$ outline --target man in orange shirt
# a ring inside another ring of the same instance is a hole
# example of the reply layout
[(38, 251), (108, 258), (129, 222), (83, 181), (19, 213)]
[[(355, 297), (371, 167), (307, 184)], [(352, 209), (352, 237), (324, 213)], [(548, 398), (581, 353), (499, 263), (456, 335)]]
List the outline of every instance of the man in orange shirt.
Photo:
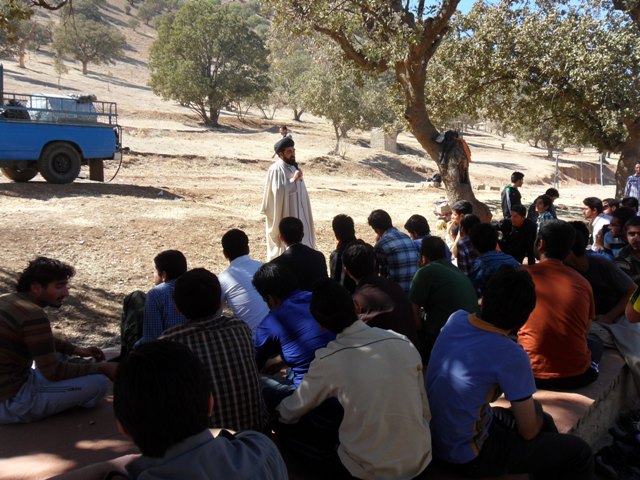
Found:
[(602, 355), (603, 346), (597, 337), (588, 337), (591, 322), (595, 316), (594, 298), (592, 289), (588, 281), (572, 268), (565, 266), (562, 262), (569, 253), (575, 238), (575, 232), (572, 226), (564, 221), (553, 220), (542, 224), (535, 243), (536, 257), (541, 261), (527, 269), (534, 281), (537, 299), (536, 306), (525, 325), (519, 330), (518, 341), (529, 354), (537, 388), (546, 389), (572, 389), (579, 388), (594, 381), (598, 374), (598, 363)]

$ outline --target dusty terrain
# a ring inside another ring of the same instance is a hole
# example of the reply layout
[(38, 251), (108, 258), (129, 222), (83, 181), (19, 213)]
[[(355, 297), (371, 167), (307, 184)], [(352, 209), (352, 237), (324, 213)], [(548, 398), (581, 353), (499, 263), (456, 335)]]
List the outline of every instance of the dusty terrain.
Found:
[[(398, 155), (371, 149), (367, 132), (353, 132), (345, 158), (331, 156), (333, 130), (324, 120), (304, 114), (300, 123), (290, 123), (291, 112), (278, 111), (274, 120), (263, 120), (256, 111), (242, 123), (231, 113), (222, 114), (222, 129), (205, 129), (189, 110), (155, 96), (147, 86), (146, 54), (155, 34), (150, 27), (140, 26), (135, 33), (127, 27), (122, 0), (113, 1), (106, 12), (128, 37), (127, 58), (113, 66), (89, 66), (89, 75), (82, 76), (79, 65), (69, 62), (69, 72), (60, 79), (60, 91), (52, 67), (53, 57), (46, 51), (28, 56), (26, 69), (20, 69), (14, 60), (4, 60), (6, 92), (34, 93), (63, 91), (96, 93), (99, 100), (117, 101), (125, 144), (132, 149), (111, 183), (90, 182), (84, 166), (79, 180), (69, 185), (49, 185), (39, 176), (29, 183), (17, 184), (0, 177), (0, 239), (4, 248), (0, 268), (0, 294), (12, 290), (16, 276), (36, 254), (63, 259), (77, 267), (72, 294), (62, 309), (51, 313), (55, 328), (67, 338), (83, 343), (117, 345), (121, 299), (131, 290), (151, 288), (152, 257), (162, 249), (177, 248), (184, 252), (191, 267), (205, 267), (216, 273), (227, 267), (220, 248), (220, 237), (228, 228), (243, 228), (250, 237), (253, 257), (265, 260), (264, 222), (259, 213), (265, 172), (271, 162), (272, 144), (278, 139), (277, 124), (289, 123), (312, 202), (320, 250), (328, 255), (335, 246), (330, 221), (337, 213), (347, 213), (355, 219), (359, 237), (373, 242), (373, 233), (366, 224), (366, 217), (374, 208), (386, 208), (400, 229), (411, 213), (425, 214), (435, 231), (434, 202), (444, 198), (444, 190), (426, 187), (423, 182), (435, 172), (435, 163), (426, 157), (412, 135), (400, 134)], [(499, 219), (499, 192), (515, 169), (526, 173), (522, 196), (527, 204), (552, 184), (554, 162), (544, 158), (546, 151), (475, 129), (466, 135), (474, 159), (469, 172), (478, 197), (489, 204)], [(587, 196), (614, 196), (611, 171), (605, 171), (609, 186), (589, 185), (596, 177), (597, 154), (591, 149), (581, 152), (567, 151), (560, 154), (561, 165), (569, 167), (591, 162), (589, 175), (562, 176), (558, 203), (561, 218), (579, 218), (582, 199)], [(105, 175), (108, 180), (117, 171), (118, 164), (107, 162)]]

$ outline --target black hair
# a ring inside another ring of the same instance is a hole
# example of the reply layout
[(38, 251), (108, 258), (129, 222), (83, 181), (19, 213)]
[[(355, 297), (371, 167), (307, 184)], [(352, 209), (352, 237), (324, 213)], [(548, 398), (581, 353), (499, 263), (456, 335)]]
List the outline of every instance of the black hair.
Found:
[(571, 250), (575, 256), (579, 257), (583, 257), (586, 253), (586, 246), (588, 242), (588, 230), (585, 224), (581, 221), (570, 221), (569, 223), (576, 231), (575, 239)]
[(155, 268), (159, 274), (166, 273), (167, 277), (167, 280), (174, 280), (187, 271), (187, 261), (183, 253), (177, 250), (167, 250), (158, 254), (154, 259)]
[(640, 217), (634, 215), (631, 219), (628, 220), (624, 226), (624, 230), (625, 234), (626, 234), (629, 228), (632, 227), (640, 227)]
[(315, 319), (321, 326), (330, 331), (337, 334), (341, 332), (357, 320), (357, 315), (351, 294), (338, 282), (332, 279), (324, 279), (315, 283), (312, 292), (310, 308), (311, 313)]
[(473, 246), (480, 254), (496, 250), (498, 239), (498, 233), (495, 227), (487, 223), (481, 223), (472, 227), (469, 233), (469, 238)]
[(420, 250), (420, 255), (427, 258), (431, 261), (435, 261), (447, 258), (446, 244), (440, 237), (434, 236), (423, 238)]
[(353, 219), (349, 216), (344, 214), (338, 214), (333, 218), (332, 223), (332, 228), (335, 236), (337, 240), (343, 243), (347, 243), (355, 240), (355, 228)]
[(468, 235), (473, 227), (481, 223), (480, 219), (478, 216), (471, 214), (467, 215), (461, 220), (460, 225), (461, 230)]
[(559, 192), (557, 189), (553, 188), (550, 188), (545, 191), (545, 195), (547, 195), (553, 198), (558, 198), (560, 197)]
[(625, 197), (620, 201), (620, 205), (626, 207), (632, 208), (633, 210), (637, 212), (638, 211), (639, 203), (638, 199), (635, 197)]
[(17, 292), (25, 293), (29, 291), (32, 283), (38, 283), (45, 288), (50, 282), (64, 281), (68, 280), (75, 275), (75, 271), (74, 267), (70, 265), (58, 260), (40, 256), (29, 262), (27, 268), (21, 273), (16, 285)]
[(527, 212), (526, 208), (522, 205), (515, 205), (511, 206), (511, 211), (514, 212), (523, 217), (525, 217), (527, 216)]
[(140, 346), (123, 358), (118, 367), (113, 389), (114, 396), (113, 405), (115, 416), (125, 430), (131, 437), (144, 456), (162, 457), (169, 448), (189, 437), (199, 433), (208, 428), (209, 422), (208, 412), (210, 391), (208, 378), (203, 366), (195, 355), (183, 344), (167, 341), (154, 341)]
[(560, 260), (564, 260), (571, 250), (576, 236), (576, 230), (567, 222), (559, 220), (550, 220), (542, 224), (538, 232), (537, 238), (545, 241), (545, 249), (544, 253), (545, 257)]
[(467, 215), (471, 214), (473, 210), (473, 206), (472, 205), (469, 201), (465, 200), (459, 200), (454, 203), (451, 207), (453, 211), (457, 212), (459, 214)]
[(407, 221), (404, 226), (405, 230), (411, 233), (415, 233), (420, 238), (425, 236), (430, 233), (430, 227), (427, 220), (424, 216), (417, 214), (413, 214)]
[(358, 240), (349, 245), (342, 254), (342, 262), (344, 266), (355, 278), (360, 279), (375, 272), (375, 266), (376, 264), (374, 248), (370, 245), (360, 240)]
[(516, 331), (525, 324), (529, 316), (535, 307), (536, 301), (536, 296), (534, 283), (530, 275), (526, 270), (509, 265), (503, 265), (493, 274), (484, 288), (481, 309), (481, 319), (503, 330)]
[(295, 290), (299, 288), (298, 280), (294, 273), (289, 269), (281, 265), (271, 262), (261, 265), (253, 277), (252, 283), (260, 295), (265, 298), (269, 295), (282, 300), (286, 298)]
[(386, 211), (378, 209), (371, 212), (368, 218), (368, 224), (374, 229), (385, 231), (393, 227), (391, 217)]
[(296, 244), (301, 242), (304, 236), (304, 229), (302, 221), (295, 217), (284, 217), (280, 222), (278, 226), (280, 234), (284, 242), (288, 245)]
[(636, 212), (632, 209), (628, 207), (620, 207), (615, 210), (612, 214), (612, 218), (617, 218), (620, 222), (620, 227), (624, 227), (628, 221), (632, 218), (636, 216)]
[(579, 234), (584, 238), (585, 242), (585, 244), (588, 243), (588, 238), (589, 240), (590, 234), (587, 225), (582, 221), (577, 220), (575, 221), (570, 221), (569, 223), (576, 231)]
[(514, 183), (524, 179), (524, 175), (522, 172), (516, 171), (511, 174), (511, 182)]
[(599, 198), (595, 197), (588, 197), (583, 200), (583, 204), (591, 209), (596, 209), (599, 215), (603, 210), (603, 205), (601, 200)]
[(602, 200), (603, 204), (603, 208), (605, 203), (610, 207), (615, 207), (617, 208), (620, 204), (619, 200), (612, 198), (606, 198)]
[(547, 211), (550, 208), (553, 203), (553, 202), (552, 198), (548, 195), (544, 194), (539, 196), (535, 199), (534, 204), (539, 200), (541, 200), (543, 204), (543, 206), (547, 207)]
[(224, 254), (230, 261), (241, 256), (249, 254), (249, 240), (246, 234), (242, 230), (236, 229), (232, 229), (223, 234), (221, 241)]
[(195, 320), (213, 316), (219, 310), (221, 299), (221, 287), (218, 279), (215, 274), (203, 268), (197, 268), (189, 271), (180, 276), (175, 282), (174, 295), (174, 301), (177, 308), (188, 320)]

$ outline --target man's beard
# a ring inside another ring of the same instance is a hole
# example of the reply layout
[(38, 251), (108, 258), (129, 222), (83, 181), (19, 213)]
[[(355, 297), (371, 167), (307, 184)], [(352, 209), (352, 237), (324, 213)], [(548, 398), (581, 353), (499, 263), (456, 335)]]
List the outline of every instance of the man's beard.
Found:
[(297, 164), (295, 160), (295, 155), (292, 155), (292, 156), (287, 159), (288, 158), (283, 158), (284, 162), (290, 165), (298, 167), (297, 166)]

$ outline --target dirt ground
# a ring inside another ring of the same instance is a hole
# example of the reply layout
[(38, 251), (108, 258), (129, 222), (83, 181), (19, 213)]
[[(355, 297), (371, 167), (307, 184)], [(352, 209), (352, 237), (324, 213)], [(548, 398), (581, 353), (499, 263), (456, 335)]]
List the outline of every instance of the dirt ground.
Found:
[[(11, 291), (17, 275), (36, 254), (55, 257), (73, 264), (78, 272), (72, 283), (72, 295), (61, 309), (50, 312), (55, 330), (79, 344), (118, 345), (121, 299), (132, 290), (152, 287), (152, 259), (161, 249), (176, 248), (184, 252), (190, 267), (204, 267), (218, 273), (228, 265), (221, 252), (220, 237), (229, 228), (241, 228), (248, 233), (254, 258), (265, 260), (264, 220), (259, 213), (265, 176), (280, 122), (290, 125), (312, 204), (319, 249), (328, 257), (335, 244), (330, 224), (334, 214), (347, 213), (355, 219), (358, 236), (372, 243), (375, 237), (365, 221), (372, 209), (385, 208), (400, 229), (408, 217), (417, 212), (427, 217), (435, 231), (434, 202), (445, 198), (443, 190), (425, 186), (424, 181), (435, 172), (435, 163), (427, 158), (411, 134), (400, 134), (398, 155), (371, 149), (367, 132), (353, 132), (345, 159), (328, 154), (334, 143), (332, 128), (324, 120), (304, 114), (300, 123), (291, 123), (291, 112), (277, 111), (274, 120), (265, 120), (255, 111), (243, 123), (230, 113), (222, 114), (222, 129), (205, 129), (189, 110), (156, 97), (147, 86), (146, 55), (155, 33), (143, 25), (135, 32), (126, 27), (122, 1), (111, 2), (108, 11), (128, 37), (128, 57), (115, 65), (99, 67), (91, 65), (88, 76), (82, 76), (78, 65), (70, 65), (70, 72), (60, 79), (60, 91), (52, 68), (53, 58), (47, 50), (27, 57), (27, 69), (20, 69), (14, 61), (5, 61), (5, 91), (25, 93), (56, 92), (88, 92), (97, 94), (99, 100), (117, 101), (125, 144), (132, 149), (111, 183), (89, 182), (87, 167), (72, 185), (47, 185), (40, 176), (22, 185), (0, 177), (0, 240), (4, 246), (0, 271), (0, 293)], [(488, 203), (498, 220), (500, 191), (514, 169), (526, 173), (522, 197), (527, 204), (551, 185), (555, 162), (545, 158), (546, 151), (474, 129), (465, 135), (472, 151), (471, 180), (478, 198)], [(558, 205), (561, 219), (580, 218), (582, 199), (587, 196), (613, 197), (612, 167), (605, 168), (609, 186), (594, 185), (597, 155), (593, 150), (562, 152), (560, 165), (571, 167), (587, 162), (592, 166), (585, 178), (562, 177)], [(110, 179), (119, 166), (114, 162), (106, 162), (105, 178)]]

